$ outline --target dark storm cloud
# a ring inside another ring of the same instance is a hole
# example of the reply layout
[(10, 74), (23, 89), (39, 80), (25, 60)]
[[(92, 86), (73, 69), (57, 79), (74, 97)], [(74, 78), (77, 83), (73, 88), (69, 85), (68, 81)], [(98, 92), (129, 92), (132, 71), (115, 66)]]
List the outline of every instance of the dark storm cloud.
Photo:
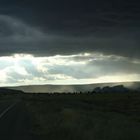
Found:
[(0, 16), (0, 55), (10, 55), (14, 53), (30, 53), (36, 55), (43, 56), (61, 54), (73, 54), (87, 52), (98, 52), (106, 54), (112, 54), (136, 58), (140, 58), (139, 51), (140, 53), (140, 43), (139, 39), (140, 33), (140, 4), (137, 0), (132, 1), (126, 0), (128, 1), (122, 0), (115, 1), (109, 0), (105, 1), (101, 0), (97, 0), (93, 1), (89, 0), (85, 1), (81, 0), (73, 0), (69, 1), (59, 0), (50, 1), (44, 0), (36, 1), (38, 0), (26, 0), (22, 1), (16, 0), (11, 1), (6, 0), (0, 2), (0, 14), (3, 16)]

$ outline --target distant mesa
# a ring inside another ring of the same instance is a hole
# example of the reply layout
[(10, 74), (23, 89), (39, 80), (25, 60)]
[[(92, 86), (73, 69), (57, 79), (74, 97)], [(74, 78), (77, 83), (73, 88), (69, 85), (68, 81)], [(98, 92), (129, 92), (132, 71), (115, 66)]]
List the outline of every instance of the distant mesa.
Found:
[(93, 92), (98, 93), (123, 93), (131, 91), (130, 90), (122, 85), (118, 85), (116, 86), (111, 87), (107, 86), (106, 86), (102, 88), (100, 87), (96, 87), (93, 91)]

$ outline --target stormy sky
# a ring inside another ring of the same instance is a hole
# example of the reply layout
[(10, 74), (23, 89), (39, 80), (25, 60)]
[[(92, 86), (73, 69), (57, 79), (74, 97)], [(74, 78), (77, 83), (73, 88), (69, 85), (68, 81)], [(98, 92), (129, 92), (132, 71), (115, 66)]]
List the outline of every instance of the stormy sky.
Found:
[(133, 81), (140, 81), (140, 2), (137, 0), (72, 0), (19, 0), (1, 0), (0, 3), (0, 78), (0, 86), (36, 84), (73, 84), (96, 83), (112, 82)]

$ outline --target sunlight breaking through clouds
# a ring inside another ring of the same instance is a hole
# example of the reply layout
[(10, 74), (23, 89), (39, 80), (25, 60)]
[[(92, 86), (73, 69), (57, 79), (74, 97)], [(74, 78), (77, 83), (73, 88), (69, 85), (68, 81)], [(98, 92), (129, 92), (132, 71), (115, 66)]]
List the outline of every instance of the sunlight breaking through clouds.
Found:
[[(68, 55), (58, 55), (47, 57), (36, 57), (30, 54), (15, 54), (11, 56), (1, 57), (0, 56), (0, 61), (1, 65), (0, 72), (1, 79), (0, 80), (1, 86), (16, 85), (39, 84), (71, 84), (71, 83), (75, 84), (79, 83), (80, 84), (89, 83), (112, 82), (136, 81), (140, 79), (140, 63), (135, 63), (138, 61), (131, 60), (125, 57), (118, 56), (112, 55), (105, 55), (97, 53), (80, 53), (82, 54)], [(128, 67), (131, 65), (131, 68)]]

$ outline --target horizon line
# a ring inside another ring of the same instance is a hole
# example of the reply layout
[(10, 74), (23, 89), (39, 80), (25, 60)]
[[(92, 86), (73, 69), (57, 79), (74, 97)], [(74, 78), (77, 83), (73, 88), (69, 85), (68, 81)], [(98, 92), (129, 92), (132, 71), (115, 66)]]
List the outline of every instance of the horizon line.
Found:
[(118, 82), (106, 82), (100, 83), (102, 82), (98, 83), (100, 82), (94, 83), (84, 83), (86, 84), (83, 83), (79, 84), (81, 83), (73, 84), (32, 84), (34, 85), (30, 84), (26, 85), (27, 84), (23, 85), (18, 85), (12, 86), (14, 85), (10, 86), (11, 85), (7, 86), (0, 86), (0, 88), (5, 88), (16, 87), (20, 87), (33, 86), (48, 86), (46, 85), (53, 86), (71, 86), (82, 85), (80, 86), (85, 85), (89, 85), (102, 84), (110, 84), (123, 83), (135, 83), (140, 82), (140, 81), (120, 81)]

